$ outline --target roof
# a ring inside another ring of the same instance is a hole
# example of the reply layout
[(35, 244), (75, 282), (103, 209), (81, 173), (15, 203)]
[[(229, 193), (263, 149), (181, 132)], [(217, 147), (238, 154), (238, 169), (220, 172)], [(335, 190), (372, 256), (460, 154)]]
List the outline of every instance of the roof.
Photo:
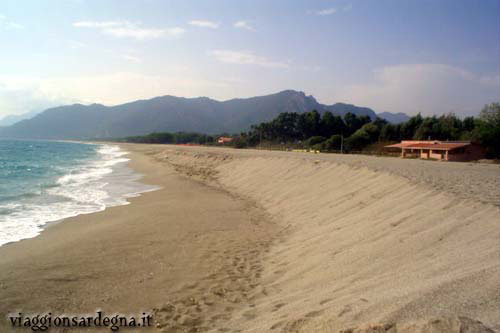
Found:
[(397, 144), (394, 144), (385, 146), (385, 148), (401, 148), (406, 147), (412, 145), (411, 143), (401, 143)]
[(407, 148), (418, 148), (422, 149), (422, 148), (426, 149), (443, 150), (451, 150), (463, 147), (470, 145), (470, 143), (464, 143), (466, 142), (462, 143), (435, 143), (437, 144), (421, 143), (414, 144), (404, 147)]
[(445, 150), (451, 150), (463, 147), (470, 145), (470, 142), (444, 142), (414, 143), (407, 142), (405, 143), (395, 144), (384, 147), (389, 148), (397, 148), (420, 149), (424, 149)]

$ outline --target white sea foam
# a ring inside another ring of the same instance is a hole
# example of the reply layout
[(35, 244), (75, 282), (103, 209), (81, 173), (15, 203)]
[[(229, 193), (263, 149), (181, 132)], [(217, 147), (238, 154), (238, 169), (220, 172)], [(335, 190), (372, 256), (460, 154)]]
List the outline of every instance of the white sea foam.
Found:
[(82, 165), (76, 166), (57, 180), (57, 186), (44, 189), (45, 193), (32, 200), (26, 200), (15, 203), (0, 204), (0, 210), (8, 213), (0, 215), (0, 245), (36, 236), (43, 230), (43, 226), (47, 223), (82, 214), (86, 214), (101, 211), (107, 207), (128, 204), (127, 198), (138, 196), (141, 193), (157, 189), (157, 187), (142, 184), (138, 182), (141, 176), (124, 165), (129, 159), (125, 157), (127, 153), (117, 146), (107, 145), (101, 145), (98, 149), (98, 158)]

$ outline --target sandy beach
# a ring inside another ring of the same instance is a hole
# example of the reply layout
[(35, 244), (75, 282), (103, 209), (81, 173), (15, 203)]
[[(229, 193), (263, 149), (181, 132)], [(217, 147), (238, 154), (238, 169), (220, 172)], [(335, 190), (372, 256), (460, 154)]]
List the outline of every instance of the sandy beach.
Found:
[(489, 332), (500, 330), (500, 166), (494, 164), (437, 162), (352, 155), (318, 154), (199, 147), (122, 144), (130, 153), (130, 167), (144, 175), (142, 182), (162, 187), (129, 200), (129, 205), (109, 208), (102, 212), (74, 217), (52, 225), (39, 236), (0, 247), (0, 332), (11, 330), (5, 314), (15, 312), (87, 313), (100, 309), (108, 313), (153, 313), (155, 330), (167, 332), (200, 331), (257, 332)]

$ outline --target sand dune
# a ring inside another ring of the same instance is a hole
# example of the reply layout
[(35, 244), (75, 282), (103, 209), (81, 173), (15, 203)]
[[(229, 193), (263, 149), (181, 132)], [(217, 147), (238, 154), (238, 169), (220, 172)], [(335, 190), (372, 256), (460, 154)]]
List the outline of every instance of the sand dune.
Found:
[[(216, 182), (231, 192), (258, 202), (284, 230), (265, 258), (262, 281), (265, 291), (250, 310), (252, 319), (247, 321), (234, 315), (230, 326), (247, 331), (332, 331), (378, 323), (397, 324), (401, 332), (406, 327), (421, 327), (434, 318), (451, 318), (462, 316), (478, 319), (492, 328), (500, 329), (500, 210), (496, 205), (480, 203), (476, 200), (477, 190), (467, 197), (437, 190), (436, 184), (445, 188), (457, 188), (456, 180), (446, 176), (446, 168), (453, 167), (444, 163), (426, 164), (433, 168), (442, 168), (436, 177), (434, 186), (425, 186), (429, 175), (420, 179), (412, 161), (402, 161), (398, 159), (379, 159), (379, 163), (387, 163), (389, 171), (376, 171), (364, 166), (355, 166), (330, 160), (304, 158), (291, 154), (275, 153), (268, 157), (249, 153), (238, 155), (226, 150), (182, 149), (165, 150), (157, 156), (176, 166), (178, 170), (194, 177)], [(393, 160), (400, 165), (398, 171), (410, 174), (415, 179), (411, 181), (390, 171)], [(500, 175), (498, 166), (488, 166), (496, 180)], [(484, 198), (495, 197), (490, 193), (483, 193)], [(474, 166), (468, 166), (475, 173)]]
[[(500, 328), (500, 169), (498, 165), (446, 163), (371, 157), (155, 145), (123, 145), (132, 155), (131, 167), (145, 174), (144, 182), (160, 185), (163, 189), (131, 199), (131, 205), (111, 208), (99, 213), (74, 217), (49, 228), (39, 236), (0, 248), (0, 311), (2, 315), (15, 310), (81, 313), (101, 308), (108, 312), (134, 313), (153, 311), (156, 330), (164, 332), (434, 332), (491, 332)], [(0, 322), (0, 331), (8, 327), (4, 317)]]

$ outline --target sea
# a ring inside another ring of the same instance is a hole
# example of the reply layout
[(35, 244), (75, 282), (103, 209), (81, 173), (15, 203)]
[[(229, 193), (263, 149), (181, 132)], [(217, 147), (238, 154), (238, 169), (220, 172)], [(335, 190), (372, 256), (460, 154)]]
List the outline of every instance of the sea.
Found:
[(108, 207), (128, 204), (127, 199), (159, 188), (155, 186), (143, 184), (139, 181), (142, 176), (127, 166), (127, 152), (112, 144), (92, 144), (72, 142), (44, 141), (0, 140), (0, 245), (37, 236), (49, 223), (73, 216), (101, 211)]

